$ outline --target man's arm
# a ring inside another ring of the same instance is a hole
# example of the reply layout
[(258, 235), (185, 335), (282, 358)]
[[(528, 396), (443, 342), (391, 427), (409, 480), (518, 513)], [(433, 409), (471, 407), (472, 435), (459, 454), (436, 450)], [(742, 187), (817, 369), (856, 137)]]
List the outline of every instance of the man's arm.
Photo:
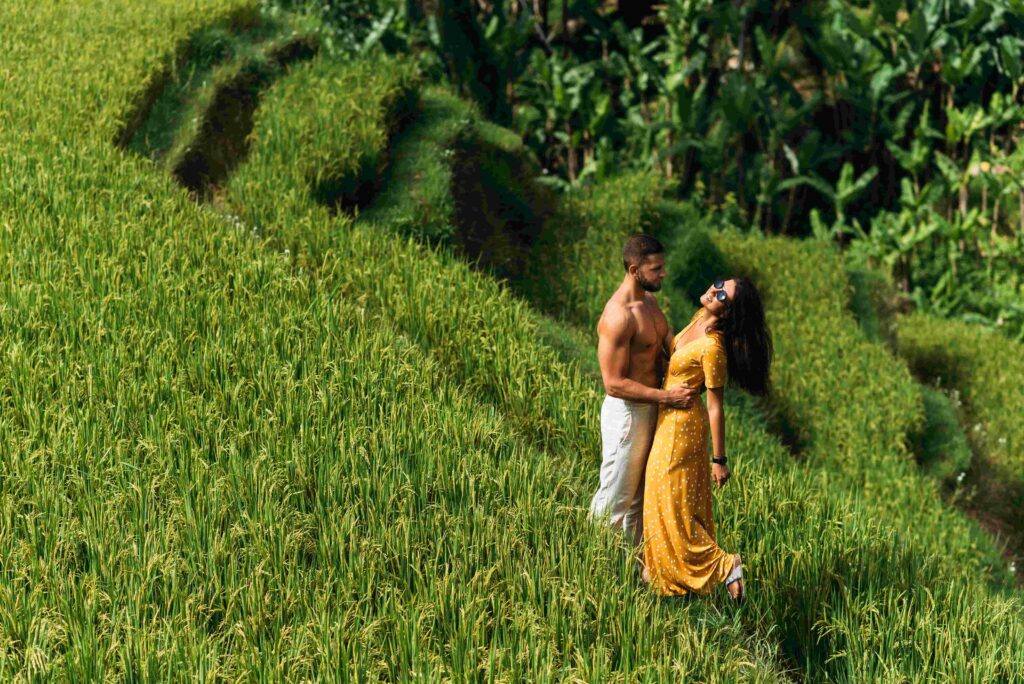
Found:
[(624, 311), (609, 310), (605, 312), (598, 326), (599, 341), (598, 346), (598, 358), (605, 390), (609, 396), (627, 400), (645, 403), (662, 403), (675, 405), (683, 399), (688, 406), (690, 390), (682, 386), (668, 391), (646, 386), (628, 377), (630, 360), (630, 342), (635, 331), (632, 318)]
[(674, 351), (675, 335), (670, 325), (663, 341), (663, 353), (666, 367)]

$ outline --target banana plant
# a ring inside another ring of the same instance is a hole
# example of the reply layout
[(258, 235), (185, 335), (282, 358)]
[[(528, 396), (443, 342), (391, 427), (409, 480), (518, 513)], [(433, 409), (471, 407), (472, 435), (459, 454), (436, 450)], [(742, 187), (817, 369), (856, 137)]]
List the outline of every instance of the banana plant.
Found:
[(812, 218), (812, 231), (816, 238), (823, 239), (837, 239), (849, 232), (859, 238), (867, 237), (858, 221), (847, 222), (846, 209), (869, 185), (878, 174), (878, 169), (873, 166), (855, 178), (853, 166), (850, 162), (845, 162), (842, 168), (838, 182), (834, 188), (822, 178), (813, 174), (793, 177), (779, 184), (780, 191), (801, 185), (807, 185), (817, 190), (832, 202), (835, 218), (831, 227), (826, 229), (818, 213), (816, 218)]

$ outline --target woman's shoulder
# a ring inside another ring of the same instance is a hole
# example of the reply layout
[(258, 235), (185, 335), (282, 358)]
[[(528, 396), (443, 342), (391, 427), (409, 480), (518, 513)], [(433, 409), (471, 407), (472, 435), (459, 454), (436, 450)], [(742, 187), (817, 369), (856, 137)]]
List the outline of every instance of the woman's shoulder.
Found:
[(708, 349), (716, 349), (725, 351), (725, 337), (723, 332), (715, 329), (705, 330), (706, 338), (705, 338)]

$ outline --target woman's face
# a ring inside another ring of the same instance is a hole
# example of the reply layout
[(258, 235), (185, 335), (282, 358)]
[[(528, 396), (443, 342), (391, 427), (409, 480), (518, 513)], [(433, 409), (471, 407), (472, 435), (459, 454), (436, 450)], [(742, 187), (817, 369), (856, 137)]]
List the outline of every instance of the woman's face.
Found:
[[(736, 282), (733, 278), (725, 281), (715, 281), (701, 297), (701, 302), (704, 308), (710, 313), (721, 318), (728, 309), (732, 302), (736, 291)], [(721, 291), (725, 293), (725, 301), (719, 301)], [(720, 288), (715, 286), (721, 284)]]

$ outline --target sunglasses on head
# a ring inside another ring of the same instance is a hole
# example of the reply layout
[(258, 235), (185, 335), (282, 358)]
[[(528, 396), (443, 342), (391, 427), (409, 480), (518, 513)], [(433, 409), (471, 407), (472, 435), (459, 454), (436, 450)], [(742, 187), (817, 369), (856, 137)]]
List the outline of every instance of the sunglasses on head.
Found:
[(722, 302), (727, 302), (728, 296), (724, 289), (725, 280), (721, 279), (713, 281), (713, 287), (718, 290), (715, 294), (717, 301)]

